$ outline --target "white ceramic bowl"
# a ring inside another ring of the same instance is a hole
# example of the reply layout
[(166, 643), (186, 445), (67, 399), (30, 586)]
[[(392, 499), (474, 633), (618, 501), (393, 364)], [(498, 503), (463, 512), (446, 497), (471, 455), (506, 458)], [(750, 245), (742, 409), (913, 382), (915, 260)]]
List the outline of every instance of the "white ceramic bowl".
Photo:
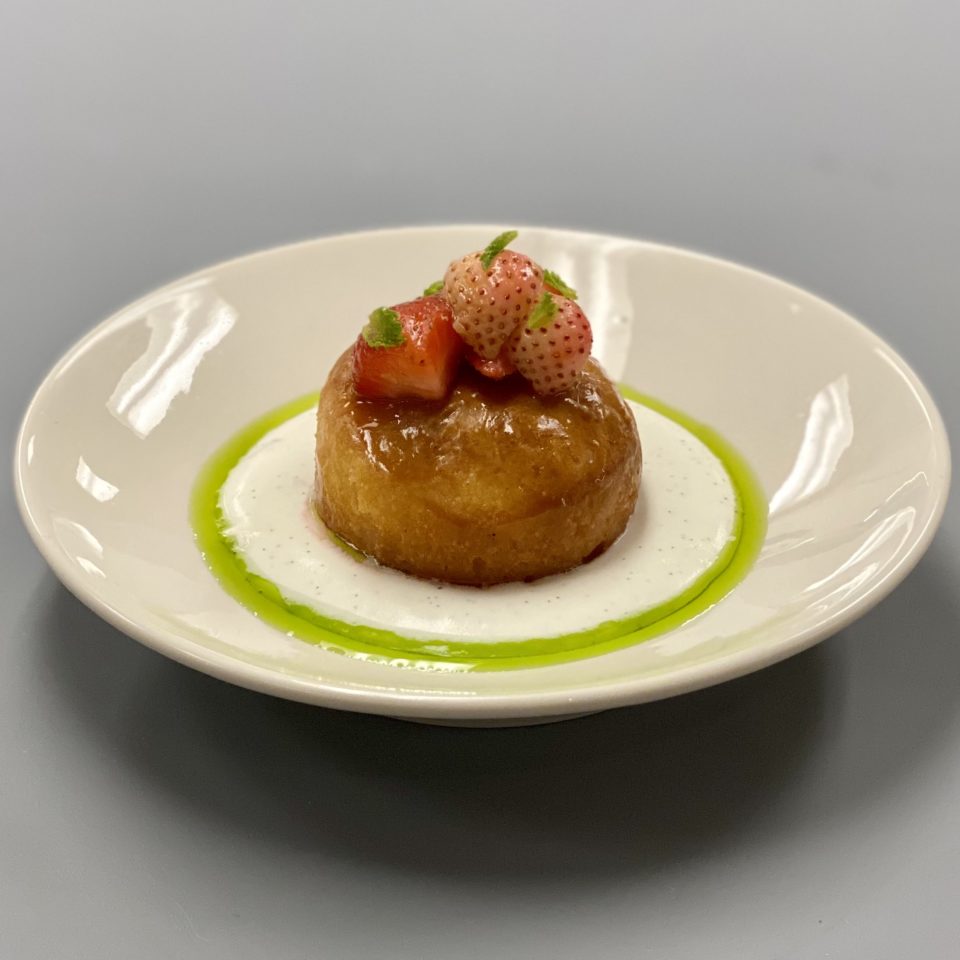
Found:
[(809, 647), (868, 610), (899, 583), (927, 548), (942, 514), (949, 486), (949, 448), (941, 417), (918, 377), (888, 345), (838, 308), (777, 279), (706, 256), (627, 239), (548, 229), (524, 228), (516, 247), (549, 264), (577, 288), (595, 329), (595, 351), (611, 375), (713, 426), (745, 454), (770, 498), (769, 529), (761, 555), (747, 578), (719, 605), (676, 631), (613, 653), (548, 667), (479, 673), (427, 673), (333, 655), (277, 632), (236, 604), (208, 573), (194, 543), (187, 512), (190, 488), (203, 461), (229, 435), (267, 410), (320, 386), (332, 361), (352, 339), (372, 306), (405, 299), (437, 277), (451, 257), (484, 244), (500, 226), (401, 229), (326, 238), (243, 257), (170, 284), (106, 320), (70, 350), (43, 382), (25, 416), (16, 451), (15, 482), (25, 524), (53, 571), (76, 596), (116, 627), (166, 656), (233, 683), (293, 699), (344, 709), (440, 722), (497, 724), (543, 721), (671, 696), (745, 674)]

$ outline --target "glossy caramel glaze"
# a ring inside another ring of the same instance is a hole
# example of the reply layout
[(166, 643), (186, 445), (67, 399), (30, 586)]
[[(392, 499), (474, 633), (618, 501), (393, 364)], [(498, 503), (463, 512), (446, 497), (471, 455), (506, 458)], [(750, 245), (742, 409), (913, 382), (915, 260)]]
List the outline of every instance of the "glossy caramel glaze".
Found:
[(316, 505), (322, 520), (336, 533), (381, 563), (423, 577), (478, 585), (539, 577), (571, 568), (606, 549), (624, 530), (637, 500), (642, 453), (633, 416), (597, 362), (592, 359), (569, 392), (555, 397), (538, 397), (519, 376), (495, 383), (464, 367), (448, 399), (439, 403), (370, 400), (357, 396), (352, 383), (350, 350), (332, 368), (318, 407)]

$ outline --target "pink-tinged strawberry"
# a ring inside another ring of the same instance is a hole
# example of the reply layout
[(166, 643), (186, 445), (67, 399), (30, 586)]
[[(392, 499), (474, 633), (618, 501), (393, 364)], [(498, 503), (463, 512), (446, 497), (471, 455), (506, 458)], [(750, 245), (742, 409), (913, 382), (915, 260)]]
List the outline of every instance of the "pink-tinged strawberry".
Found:
[(537, 393), (545, 395), (561, 392), (571, 386), (588, 360), (592, 344), (592, 332), (588, 319), (576, 303), (565, 297), (545, 292), (526, 323), (516, 329), (507, 343), (507, 354), (522, 376), (529, 380)]
[(356, 391), (364, 397), (390, 399), (413, 398), (436, 400), (444, 398), (449, 391), (456, 374), (463, 351), (463, 342), (454, 330), (452, 313), (448, 303), (441, 296), (431, 296), (375, 310), (355, 343), (353, 357), (353, 376)]
[(500, 380), (516, 372), (516, 368), (510, 359), (505, 348), (493, 359), (486, 359), (481, 357), (469, 347), (464, 355), (467, 362), (478, 372), (489, 379)]
[(527, 256), (504, 249), (517, 235), (516, 231), (509, 231), (495, 238), (482, 252), (472, 253), (450, 264), (445, 274), (443, 292), (453, 311), (455, 329), (469, 346), (483, 359), (493, 360), (516, 328), (524, 323), (543, 294), (543, 271)]

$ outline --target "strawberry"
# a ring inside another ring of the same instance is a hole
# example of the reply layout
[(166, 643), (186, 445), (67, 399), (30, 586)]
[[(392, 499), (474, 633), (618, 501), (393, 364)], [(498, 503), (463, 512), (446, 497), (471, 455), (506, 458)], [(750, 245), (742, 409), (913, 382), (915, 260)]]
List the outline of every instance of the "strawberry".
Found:
[(518, 325), (525, 323), (532, 309), (540, 299), (544, 290), (542, 270), (527, 256), (503, 249), (516, 237), (516, 231), (509, 231), (496, 238), (484, 251), (473, 253), (450, 263), (445, 275), (443, 291), (453, 310), (455, 329), (469, 346), (483, 359), (493, 360)]
[(527, 322), (516, 329), (508, 340), (506, 348), (508, 356), (522, 376), (531, 382), (535, 391), (540, 394), (556, 393), (569, 388), (586, 363), (592, 346), (592, 333), (588, 319), (573, 300), (545, 292)]
[(464, 358), (476, 370), (485, 377), (496, 380), (501, 380), (516, 372), (516, 368), (510, 359), (505, 348), (494, 359), (485, 359), (481, 357), (473, 350), (468, 348)]
[(390, 399), (413, 398), (436, 400), (446, 396), (456, 374), (464, 345), (454, 330), (452, 313), (446, 301), (440, 296), (430, 296), (376, 310), (370, 316), (368, 323), (355, 343), (353, 357), (353, 377), (357, 393), (365, 397)]

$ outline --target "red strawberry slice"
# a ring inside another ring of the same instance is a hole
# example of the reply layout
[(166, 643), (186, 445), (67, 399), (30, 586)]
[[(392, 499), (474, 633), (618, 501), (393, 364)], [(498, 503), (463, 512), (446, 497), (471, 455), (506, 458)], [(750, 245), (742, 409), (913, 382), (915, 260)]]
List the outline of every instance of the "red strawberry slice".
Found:
[(453, 328), (453, 316), (449, 305), (441, 296), (429, 296), (374, 311), (368, 324), (355, 343), (353, 357), (353, 375), (356, 392), (364, 397), (390, 399), (413, 398), (436, 400), (446, 396), (456, 375), (463, 350), (463, 342)]
[(493, 241), (485, 251), (473, 253), (451, 263), (445, 274), (443, 291), (453, 310), (456, 330), (469, 346), (484, 359), (494, 359), (517, 326), (524, 323), (543, 293), (543, 272), (529, 257), (502, 248), (516, 233), (511, 231)]
[(561, 392), (571, 386), (589, 358), (592, 342), (592, 331), (586, 316), (576, 303), (569, 299), (546, 292), (531, 315), (529, 321), (515, 330), (505, 348), (510, 359), (522, 375), (531, 382), (535, 391), (543, 395)]
[(494, 359), (485, 359), (472, 350), (468, 348), (465, 355), (465, 360), (478, 372), (489, 379), (500, 380), (506, 378), (517, 371), (504, 348)]

